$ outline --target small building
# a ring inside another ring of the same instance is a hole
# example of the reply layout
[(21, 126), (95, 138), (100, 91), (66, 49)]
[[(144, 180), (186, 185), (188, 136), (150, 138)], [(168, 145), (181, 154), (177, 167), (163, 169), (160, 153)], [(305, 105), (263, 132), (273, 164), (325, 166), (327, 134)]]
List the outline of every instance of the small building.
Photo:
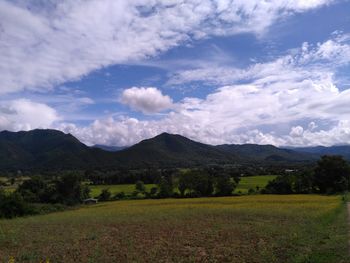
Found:
[(87, 205), (90, 204), (97, 204), (98, 203), (98, 199), (93, 198), (89, 198), (84, 200), (83, 199), (83, 203)]

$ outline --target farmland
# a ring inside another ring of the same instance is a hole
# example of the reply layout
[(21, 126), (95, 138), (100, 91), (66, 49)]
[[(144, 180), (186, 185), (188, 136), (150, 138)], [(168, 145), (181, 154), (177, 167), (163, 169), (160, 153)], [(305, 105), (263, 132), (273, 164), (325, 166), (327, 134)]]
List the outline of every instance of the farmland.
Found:
[[(135, 192), (135, 184), (121, 184), (119, 185), (93, 185), (89, 186), (91, 190), (90, 194), (92, 197), (96, 197), (100, 194), (103, 189), (108, 189), (111, 193), (113, 195), (117, 193), (123, 192), (126, 194), (131, 194), (134, 190)], [(157, 186), (154, 184), (147, 184), (145, 185), (146, 191), (149, 191), (151, 188)]]
[(344, 204), (339, 196), (299, 195), (280, 196), (268, 195), (253, 195), (249, 196), (210, 198), (182, 199), (140, 200), (107, 202), (68, 211), (39, 216), (0, 221), (0, 262), (6, 262), (11, 256), (18, 262), (38, 262), (47, 258), (52, 262), (259, 262), (323, 262), (328, 263), (337, 262), (348, 262), (346, 257), (347, 249), (346, 213)]
[(241, 177), (241, 179), (235, 191), (236, 192), (247, 193), (249, 189), (253, 189), (256, 190), (256, 187), (260, 187), (258, 188), (261, 189), (265, 187), (269, 181), (274, 179), (277, 176), (273, 175), (266, 175), (264, 176), (257, 176)]
[[(277, 176), (272, 175), (268, 175), (266, 176), (256, 176), (242, 177), (235, 191), (236, 193), (240, 193), (245, 194), (247, 193), (249, 189), (256, 189), (257, 186), (261, 189), (266, 186), (267, 182), (275, 178)], [(131, 194), (135, 189), (135, 185), (133, 184), (123, 184), (119, 185), (93, 185), (89, 186), (91, 190), (90, 194), (93, 198), (97, 196), (101, 193), (102, 189), (109, 189), (112, 195), (117, 194), (115, 193), (123, 192), (126, 194)], [(152, 187), (156, 187), (156, 185), (154, 184), (146, 184), (145, 187), (146, 187), (146, 191), (149, 191)], [(176, 188), (175, 191), (177, 190)]]

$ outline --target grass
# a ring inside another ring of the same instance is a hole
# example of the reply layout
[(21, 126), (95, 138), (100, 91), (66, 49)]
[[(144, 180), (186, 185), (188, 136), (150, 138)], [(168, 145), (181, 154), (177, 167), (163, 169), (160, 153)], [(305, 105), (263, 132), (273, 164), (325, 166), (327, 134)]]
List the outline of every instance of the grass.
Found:
[(243, 193), (247, 193), (249, 189), (253, 189), (256, 190), (256, 187), (260, 187), (258, 188), (261, 189), (265, 187), (269, 181), (270, 181), (277, 177), (274, 175), (266, 175), (264, 176), (256, 176), (242, 177), (236, 189), (235, 190), (236, 193), (240, 192)]
[[(96, 197), (100, 194), (103, 189), (109, 189), (109, 190), (112, 194), (113, 195), (117, 193), (123, 192), (126, 194), (131, 194), (134, 190), (135, 192), (135, 184), (122, 184), (118, 185), (93, 185), (89, 186), (91, 190), (90, 194), (92, 197)], [(151, 188), (157, 186), (153, 184), (145, 184), (146, 190), (146, 191), (150, 191)]]
[(346, 210), (344, 204), (339, 196), (297, 195), (284, 196), (264, 195), (253, 195), (251, 196), (185, 199), (138, 200), (101, 203), (97, 205), (83, 207), (79, 209), (39, 216), (0, 221), (0, 262), (7, 262), (11, 256), (18, 262), (39, 262), (48, 259), (52, 262), (253, 262), (333, 263), (348, 262)]
[[(276, 176), (272, 175), (269, 175), (265, 176), (258, 176), (242, 177), (235, 191), (236, 193), (240, 192), (244, 194), (247, 193), (250, 188), (255, 189), (256, 189), (257, 186), (261, 189), (265, 187), (269, 181), (274, 179)], [(96, 197), (101, 193), (102, 189), (109, 189), (110, 191), (113, 195), (120, 192), (123, 192), (127, 194), (131, 194), (135, 189), (135, 184), (122, 184), (118, 185), (91, 185), (90, 187), (91, 191), (90, 195), (93, 197)], [(156, 187), (156, 185), (154, 184), (146, 184), (145, 187), (146, 187), (146, 191), (149, 191), (152, 187)], [(178, 192), (177, 188), (175, 191)]]

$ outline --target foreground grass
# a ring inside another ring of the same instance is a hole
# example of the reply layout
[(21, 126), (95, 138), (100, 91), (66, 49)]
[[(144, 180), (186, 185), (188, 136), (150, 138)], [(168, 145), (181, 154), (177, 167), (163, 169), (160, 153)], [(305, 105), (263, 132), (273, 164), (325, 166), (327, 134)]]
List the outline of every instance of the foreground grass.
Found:
[(347, 249), (347, 231), (345, 206), (337, 196), (300, 195), (288, 196), (255, 195), (250, 196), (215, 198), (146, 200), (111, 202), (103, 203), (93, 206), (87, 206), (76, 210), (11, 220), (0, 220), (0, 262), (7, 262), (11, 255), (18, 262), (39, 262), (47, 258), (52, 262), (258, 262), (310, 262), (315, 263), (350, 262), (346, 257)]

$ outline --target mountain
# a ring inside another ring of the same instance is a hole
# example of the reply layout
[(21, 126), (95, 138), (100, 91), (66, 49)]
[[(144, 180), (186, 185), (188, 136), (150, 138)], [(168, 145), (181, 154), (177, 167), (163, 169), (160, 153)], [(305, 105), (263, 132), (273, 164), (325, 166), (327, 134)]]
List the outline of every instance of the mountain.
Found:
[(163, 133), (151, 139), (144, 140), (133, 146), (119, 152), (116, 155), (121, 162), (125, 164), (125, 163), (131, 166), (146, 166), (150, 165), (163, 166), (171, 166), (176, 167), (191, 166), (215, 163), (216, 164), (231, 163), (237, 161), (239, 158), (233, 154), (228, 154), (213, 146), (193, 141), (185, 137), (178, 135), (174, 135), (166, 133)]
[(318, 157), (308, 153), (303, 153), (297, 152), (293, 150), (287, 149), (283, 149), (276, 147), (272, 145), (265, 145), (249, 144), (237, 145), (233, 144), (231, 145), (225, 144), (216, 146), (216, 148), (221, 150), (227, 153), (236, 155), (249, 162), (272, 163), (282, 163), (286, 162), (290, 163), (303, 162), (313, 161)]
[(214, 146), (200, 143), (179, 135), (163, 133), (153, 138), (145, 140), (125, 149), (117, 151), (105, 150), (100, 147), (88, 147), (73, 136), (56, 130), (38, 130), (15, 132), (4, 131), (0, 132), (0, 170), (48, 170), (52, 171), (59, 170), (82, 170), (100, 168), (115, 168), (122, 167), (129, 168), (162, 167), (189, 167), (213, 164), (256, 164), (263, 165), (307, 163), (315, 160), (319, 155), (314, 153), (300, 152), (289, 149), (281, 149), (271, 145), (256, 145), (252, 144), (238, 145), (222, 145)]
[(310, 153), (315, 154), (319, 156), (326, 155), (340, 155), (344, 157), (345, 159), (350, 160), (350, 145), (342, 145), (340, 146), (335, 146), (325, 147), (323, 146), (309, 147), (293, 148), (294, 151), (305, 153)]
[(96, 148), (104, 150), (104, 151), (115, 152), (123, 150), (127, 148), (125, 145), (125, 147), (121, 146), (120, 147), (118, 146), (110, 146), (97, 144), (95, 145), (94, 145), (90, 148)]
[(96, 149), (91, 149), (70, 134), (66, 134), (62, 132), (54, 130), (39, 130), (14, 132), (4, 131), (0, 132), (0, 169), (51, 169), (55, 170), (66, 169), (80, 169), (90, 167), (99, 166), (107, 160), (108, 156), (103, 151)]

